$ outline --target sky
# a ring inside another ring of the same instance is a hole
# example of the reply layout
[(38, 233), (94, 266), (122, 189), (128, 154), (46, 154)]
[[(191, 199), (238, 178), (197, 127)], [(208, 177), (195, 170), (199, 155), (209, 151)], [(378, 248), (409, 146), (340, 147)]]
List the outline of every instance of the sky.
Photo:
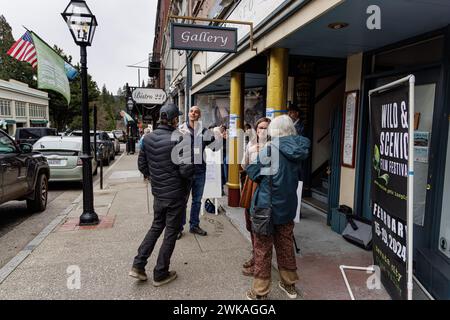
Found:
[[(104, 83), (108, 90), (114, 94), (128, 82), (130, 86), (138, 86), (138, 69), (125, 66), (130, 65), (147, 66), (148, 53), (152, 52), (157, 4), (157, 0), (86, 0), (87, 4), (97, 19), (98, 24), (91, 47), (88, 47), (87, 59), (88, 71), (97, 83), (100, 90)], [(75, 64), (80, 61), (80, 49), (75, 43), (61, 15), (70, 1), (66, 0), (0, 0), (0, 15), (4, 15), (6, 19), (12, 28), (13, 35), (16, 40), (26, 31), (22, 25), (33, 31), (53, 47), (54, 43), (67, 54), (72, 56), (72, 63)], [(147, 69), (140, 69), (140, 81), (144, 80), (147, 84), (148, 74)]]

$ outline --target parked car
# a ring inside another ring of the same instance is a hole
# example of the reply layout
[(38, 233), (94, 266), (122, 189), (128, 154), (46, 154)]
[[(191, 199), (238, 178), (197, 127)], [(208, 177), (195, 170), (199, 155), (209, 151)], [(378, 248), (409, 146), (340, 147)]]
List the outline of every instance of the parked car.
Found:
[(120, 153), (120, 142), (115, 136), (113, 132), (107, 132), (108, 135), (113, 143), (114, 143), (115, 151), (116, 154)]
[[(50, 169), (50, 182), (57, 181), (73, 181), (82, 182), (83, 178), (83, 172), (81, 156), (82, 154), (82, 137), (56, 137), (48, 136), (40, 139), (33, 146), (33, 150), (42, 153), (47, 159)], [(94, 176), (97, 172), (97, 162), (93, 156), (92, 161), (92, 172)], [(94, 153), (94, 147), (91, 143), (91, 152)]]
[(17, 144), (26, 143), (33, 145), (36, 141), (45, 136), (56, 136), (58, 131), (54, 128), (40, 127), (30, 127), (22, 128), (24, 127), (20, 127), (16, 129), (15, 136), (15, 140)]
[[(101, 158), (103, 159), (103, 164), (109, 167), (110, 161), (115, 159), (115, 151), (113, 142), (111, 140), (108, 135), (105, 131), (96, 131), (96, 139), (97, 149), (102, 150)], [(73, 131), (68, 135), (71, 136), (82, 136), (82, 131), (80, 130), (75, 130), (77, 131)], [(94, 141), (94, 133), (92, 130), (90, 133), (92, 144)]]
[(124, 143), (126, 143), (126, 133), (122, 130), (114, 130), (112, 131), (115, 136), (119, 141), (119, 142)]
[(5, 132), (0, 129), (0, 204), (13, 200), (26, 200), (28, 209), (33, 212), (40, 212), (46, 210), (48, 195), (48, 182), (50, 175), (50, 170), (46, 159), (43, 155), (33, 151), (31, 144), (22, 143), (18, 146), (12, 138)]

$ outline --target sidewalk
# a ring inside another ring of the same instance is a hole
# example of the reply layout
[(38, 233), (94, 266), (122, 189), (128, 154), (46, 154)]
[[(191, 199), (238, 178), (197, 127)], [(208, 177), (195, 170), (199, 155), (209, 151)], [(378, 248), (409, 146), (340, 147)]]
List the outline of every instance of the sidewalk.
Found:
[[(73, 205), (60, 214), (59, 219), (47, 228), (50, 233), (37, 236), (45, 239), (40, 243), (35, 241), (24, 249), (25, 254), (31, 252), (0, 285), (0, 299), (210, 299), (229, 300), (244, 299), (246, 290), (251, 286), (251, 278), (241, 275), (241, 265), (250, 256), (251, 245), (226, 216), (206, 214), (201, 219), (201, 225), (209, 234), (205, 237), (185, 233), (182, 239), (177, 242), (171, 262), (171, 269), (176, 270), (178, 274), (177, 280), (161, 288), (154, 288), (150, 281), (142, 283), (129, 277), (128, 272), (139, 245), (151, 225), (152, 219), (152, 197), (148, 200), (147, 195), (149, 191), (136, 168), (137, 156), (122, 156), (105, 174), (104, 189), (100, 191), (98, 185), (94, 186), (96, 212), (101, 219), (101, 224), (93, 227), (80, 227), (76, 225), (82, 210), (82, 200), (80, 196)], [(277, 287), (278, 276), (274, 273), (270, 299), (286, 299), (285, 294)], [(148, 276), (151, 276), (160, 244), (160, 241), (156, 246), (147, 267)], [(68, 284), (77, 284), (73, 280), (79, 267), (81, 289), (69, 289)]]
[[(333, 232), (330, 227), (326, 225), (326, 217), (313, 208), (302, 204), (302, 218), (299, 223), (295, 225), (294, 234), (301, 253), (296, 255), (299, 279), (297, 287), (305, 300), (349, 300), (350, 297), (340, 270), (340, 265), (368, 267), (373, 263), (371, 251), (366, 251), (355, 246), (344, 240), (341, 235)], [(368, 290), (366, 283), (371, 274), (361, 271), (346, 270), (346, 275), (356, 300), (390, 300), (389, 296), (383, 287), (378, 290)], [(226, 209), (226, 213), (236, 227), (250, 240), (249, 234), (246, 229), (243, 209), (227, 207), (227, 198), (222, 198), (220, 203)], [(276, 261), (274, 253), (273, 264), (276, 269)]]

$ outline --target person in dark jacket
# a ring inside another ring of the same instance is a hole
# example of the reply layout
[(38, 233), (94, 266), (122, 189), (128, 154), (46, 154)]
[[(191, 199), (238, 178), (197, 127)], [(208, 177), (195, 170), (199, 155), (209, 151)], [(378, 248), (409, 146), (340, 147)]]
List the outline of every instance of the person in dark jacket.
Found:
[[(270, 291), (272, 251), (274, 245), (276, 253), (278, 268), (280, 275), (279, 287), (291, 298), (297, 298), (297, 292), (295, 284), (298, 279), (293, 239), (294, 220), (298, 203), (297, 194), (299, 162), (307, 158), (310, 148), (310, 140), (297, 134), (292, 121), (287, 115), (276, 117), (269, 125), (269, 130), (271, 154), (268, 158), (267, 145), (259, 152), (256, 159), (250, 159), (250, 164), (246, 169), (249, 178), (259, 183), (252, 199), (251, 212), (254, 212), (255, 207), (266, 208), (272, 207), (272, 221), (274, 225), (274, 233), (269, 236), (254, 233), (254, 278), (252, 287), (247, 293), (247, 299), (265, 299)], [(270, 177), (272, 177), (272, 187), (270, 187)]]
[(178, 233), (182, 224), (183, 215), (185, 211), (194, 170), (191, 160), (182, 158), (183, 138), (177, 129), (178, 123), (178, 116), (182, 114), (175, 105), (169, 104), (162, 107), (160, 111), (160, 125), (151, 133), (145, 136), (138, 160), (138, 167), (140, 172), (149, 179), (154, 200), (153, 208), (154, 212), (154, 219), (151, 227), (139, 248), (129, 275), (142, 281), (148, 280), (145, 271), (145, 267), (157, 241), (164, 229), (166, 229), (153, 274), (153, 286), (160, 286), (174, 280), (177, 276), (175, 271), (169, 271), (170, 259), (174, 249)]
[[(191, 159), (194, 164), (194, 172), (195, 170), (192, 186), (192, 203), (190, 213), (190, 227), (189, 232), (203, 236), (207, 236), (207, 232), (200, 227), (200, 217), (201, 201), (204, 189), (206, 177), (206, 163), (204, 157), (204, 149), (209, 145), (215, 141), (213, 132), (202, 127), (201, 121), (199, 121), (201, 117), (201, 109), (197, 106), (192, 106), (189, 112), (189, 120), (181, 126), (180, 131), (184, 134), (190, 136), (191, 148)], [(184, 215), (182, 227), (181, 227), (178, 235), (178, 239), (182, 238), (183, 228), (186, 222), (186, 216)]]

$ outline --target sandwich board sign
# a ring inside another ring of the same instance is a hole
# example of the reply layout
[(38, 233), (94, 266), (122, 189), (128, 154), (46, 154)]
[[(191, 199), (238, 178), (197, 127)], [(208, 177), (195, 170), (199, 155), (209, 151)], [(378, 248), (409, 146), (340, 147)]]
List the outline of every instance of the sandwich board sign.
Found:
[(201, 209), (202, 215), (204, 211), (204, 201), (209, 198), (215, 200), (214, 203), (216, 211), (215, 214), (218, 215), (218, 206), (217, 199), (222, 197), (222, 150), (214, 151), (206, 147), (204, 151), (205, 152), (206, 172), (204, 192), (203, 192)]
[(373, 238), (373, 252), (374, 264), (380, 268), (381, 274), (381, 281), (386, 289), (393, 299), (412, 300), (412, 260), (413, 196), (414, 161), (413, 152), (413, 143), (409, 143), (410, 137), (414, 137), (414, 85), (415, 79), (412, 75), (407, 77), (373, 90), (369, 91), (370, 108), (371, 146), (373, 153), (371, 168), (372, 175), (371, 182), (371, 198), (373, 222), (372, 230)]

